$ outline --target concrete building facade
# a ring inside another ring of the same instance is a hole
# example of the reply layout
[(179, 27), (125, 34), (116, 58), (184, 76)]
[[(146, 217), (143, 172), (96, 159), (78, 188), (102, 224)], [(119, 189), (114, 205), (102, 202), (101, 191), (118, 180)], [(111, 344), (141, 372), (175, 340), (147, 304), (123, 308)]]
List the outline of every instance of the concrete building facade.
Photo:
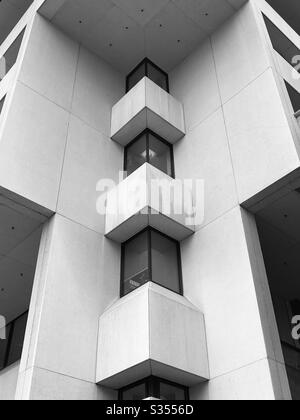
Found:
[[(300, 71), (299, 6), (294, 1), (236, 0), (125, 0), (17, 0), (3, 0), (0, 7), (0, 400), (104, 400), (157, 398), (203, 400), (288, 400), (300, 398), (300, 342), (294, 327), (300, 322), (299, 256), (300, 232)], [(152, 189), (155, 180), (172, 190), (182, 181), (182, 194), (170, 196), (162, 208), (159, 191)], [(194, 185), (203, 186), (199, 196)]]

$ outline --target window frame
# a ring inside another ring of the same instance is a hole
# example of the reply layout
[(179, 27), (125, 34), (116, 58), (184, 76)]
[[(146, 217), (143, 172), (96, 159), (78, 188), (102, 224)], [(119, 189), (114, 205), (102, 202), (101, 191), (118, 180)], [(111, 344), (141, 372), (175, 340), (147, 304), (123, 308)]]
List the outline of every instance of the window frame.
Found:
[[(5, 352), (4, 360), (2, 369), (1, 367), (0, 369), (0, 373), (20, 360), (22, 355), (16, 360), (10, 363), (9, 360), (10, 358), (13, 339), (15, 327), (15, 323), (20, 319), (23, 317), (27, 316), (26, 324), (27, 326), (28, 320), (29, 310), (27, 310), (12, 321), (8, 324), (6, 326), (7, 329), (10, 325), (9, 333), (7, 339), (7, 346)], [(25, 329), (24, 336), (26, 332), (26, 327)], [(24, 342), (23, 340), (23, 344), (22, 348), (24, 346)]]
[(145, 384), (146, 394), (146, 395), (150, 395), (149, 396), (145, 398), (160, 398), (161, 396), (158, 397), (154, 395), (150, 396), (151, 392), (151, 388), (154, 388), (153, 385), (159, 384), (159, 389), (161, 383), (175, 387), (184, 391), (185, 399), (184, 401), (190, 401), (189, 388), (183, 385), (155, 376), (151, 375), (151, 376), (147, 377), (132, 384), (126, 386), (118, 390), (118, 400), (121, 401), (126, 401), (124, 400), (123, 399), (123, 393), (135, 387), (140, 385)]
[[(174, 154), (174, 150), (173, 145), (158, 135), (150, 129), (147, 128), (143, 131), (128, 144), (126, 146), (124, 149), (124, 162), (123, 166), (124, 168), (124, 172), (127, 172), (127, 165), (128, 151), (131, 146), (139, 141), (142, 137), (146, 135), (146, 158), (145, 163), (151, 164), (150, 161), (150, 156), (149, 152), (150, 148), (149, 146), (150, 142), (150, 135), (154, 137), (159, 141), (168, 146), (170, 152), (171, 168), (171, 174), (165, 174), (167, 175), (174, 179), (175, 179), (175, 169)], [(164, 173), (166, 172), (162, 171), (160, 171)], [(156, 168), (159, 170), (161, 169)]]
[[(127, 244), (134, 240), (139, 236), (147, 232), (148, 259), (148, 266), (150, 280), (147, 283), (151, 282), (160, 286), (174, 293), (182, 296), (184, 295), (183, 280), (182, 269), (181, 250), (180, 243), (174, 239), (152, 227), (148, 226), (123, 243), (121, 245), (121, 265), (120, 288), (120, 298), (127, 296), (132, 292), (125, 293), (124, 282), (125, 258), (125, 249)], [(167, 239), (174, 243), (176, 246), (176, 251), (177, 263), (179, 286), (179, 293), (153, 280), (152, 257), (152, 237), (151, 232), (154, 232)], [(143, 286), (140, 286), (134, 290), (136, 290)]]
[(129, 83), (130, 79), (134, 74), (140, 67), (145, 66), (145, 76), (143, 77), (149, 77), (148, 65), (150, 64), (152, 66), (166, 77), (166, 89), (161, 88), (166, 91), (168, 93), (170, 93), (169, 78), (169, 77), (168, 73), (163, 70), (149, 59), (146, 57), (127, 75), (126, 80), (126, 93), (128, 93), (135, 85), (130, 88), (129, 87)]

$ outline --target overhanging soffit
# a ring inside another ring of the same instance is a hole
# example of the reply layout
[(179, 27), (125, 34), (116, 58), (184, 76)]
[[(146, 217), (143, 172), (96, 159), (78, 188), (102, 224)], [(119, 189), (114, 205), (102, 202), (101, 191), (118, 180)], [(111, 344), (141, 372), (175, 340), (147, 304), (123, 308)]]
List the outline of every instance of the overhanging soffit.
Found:
[(46, 0), (40, 10), (41, 14), (66, 33), (100, 56), (116, 68), (122, 72), (128, 72), (140, 61), (146, 56), (167, 71), (169, 71), (182, 61), (196, 46), (219, 26), (236, 12), (248, 0), (105, 0)]

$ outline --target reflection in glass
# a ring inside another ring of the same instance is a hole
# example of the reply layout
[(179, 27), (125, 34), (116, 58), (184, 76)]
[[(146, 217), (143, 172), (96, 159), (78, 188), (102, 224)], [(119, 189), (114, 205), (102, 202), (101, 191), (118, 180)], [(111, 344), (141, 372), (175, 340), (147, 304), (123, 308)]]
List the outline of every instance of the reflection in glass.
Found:
[(129, 176), (142, 165), (147, 162), (171, 177), (174, 177), (173, 150), (172, 145), (149, 130), (146, 130), (125, 148), (125, 170)]
[(163, 236), (156, 232), (152, 231), (151, 234), (152, 239), (151, 240), (152, 266), (152, 281), (160, 285), (177, 293), (180, 293), (180, 280), (179, 276), (178, 255), (178, 243), (168, 238)]
[(175, 292), (175, 293), (182, 294), (180, 251), (178, 242), (150, 228), (144, 231), (122, 245), (122, 272), (121, 297), (138, 288), (148, 282), (151, 281)]
[(26, 328), (28, 316), (28, 311), (22, 315), (7, 325), (5, 333), (6, 337), (5, 340), (0, 339), (0, 371), (6, 368), (21, 359), (22, 352), (24, 339)]
[(149, 263), (148, 242), (148, 238), (147, 231), (136, 237), (132, 240), (127, 243), (123, 248), (123, 280), (122, 284), (123, 292), (122, 294), (125, 295), (146, 283), (150, 280)]
[(142, 78), (147, 77), (163, 89), (169, 93), (169, 87), (168, 74), (161, 69), (153, 63), (148, 59), (146, 58), (127, 76), (126, 83), (126, 92), (130, 91)]

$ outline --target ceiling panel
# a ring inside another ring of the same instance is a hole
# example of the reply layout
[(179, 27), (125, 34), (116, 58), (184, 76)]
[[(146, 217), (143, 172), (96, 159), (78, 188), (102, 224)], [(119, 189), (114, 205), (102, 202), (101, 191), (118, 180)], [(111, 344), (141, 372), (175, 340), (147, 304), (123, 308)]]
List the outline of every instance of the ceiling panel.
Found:
[[(120, 68), (124, 71), (130, 71), (132, 67), (132, 64), (136, 64), (144, 58), (145, 43), (143, 28), (138, 24), (121, 9), (117, 7), (113, 7), (107, 14), (104, 20), (103, 20), (86, 34), (83, 38), (83, 45), (90, 48), (99, 55), (115, 67)], [(129, 44), (131, 47), (127, 48)]]
[(206, 33), (190, 19), (183, 14), (181, 10), (176, 7), (171, 1), (145, 28), (146, 38), (146, 50), (145, 55), (147, 56), (166, 71), (170, 71), (176, 64), (180, 62), (206, 37)]
[[(201, 1), (197, 0), (173, 0), (174, 4), (180, 8), (188, 17), (198, 24), (201, 28), (210, 33), (216, 29), (223, 21), (227, 19), (233, 14), (235, 10), (230, 4), (225, 1), (215, 0), (205, 0)], [(216, 10), (218, 11), (216, 14)]]
[(16, 318), (27, 310), (29, 306), (31, 293), (39, 247), (42, 227), (40, 217), (35, 217), (34, 213), (26, 208), (23, 208), (15, 202), (5, 199), (1, 195), (0, 208), (0, 315), (5, 316), (7, 323)]
[(170, 0), (125, 0), (127, 1), (121, 0), (112, 0), (114, 4), (122, 9), (131, 17), (138, 23), (142, 26), (144, 26), (151, 21), (153, 17), (155, 17), (159, 12)]
[(300, 212), (300, 193), (295, 191), (288, 194), (282, 198), (273, 203), (269, 206), (259, 212), (257, 215), (285, 234), (295, 241), (300, 243), (300, 220), (299, 216)]
[(248, 0), (127, 0), (56, 0), (54, 11), (49, 14), (50, 0), (46, 0), (44, 6), (40, 9), (40, 13), (49, 19), (65, 32), (101, 57), (123, 73), (127, 73), (139, 63), (146, 55), (166, 71), (170, 71), (184, 59), (207, 36), (234, 13), (236, 9)]
[(114, 6), (111, 0), (86, 0), (83, 2), (80, 0), (67, 0), (59, 10), (59, 13), (56, 14), (53, 19), (53, 23), (64, 30), (66, 32), (73, 38), (79, 39), (87, 33), (90, 29), (95, 27), (107, 14)]

